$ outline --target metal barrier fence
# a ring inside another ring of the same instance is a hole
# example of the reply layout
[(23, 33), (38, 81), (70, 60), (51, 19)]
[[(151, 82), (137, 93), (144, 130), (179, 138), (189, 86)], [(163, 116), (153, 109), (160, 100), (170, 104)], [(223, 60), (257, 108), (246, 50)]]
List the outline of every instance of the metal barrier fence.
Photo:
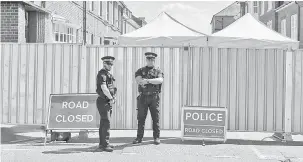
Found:
[[(116, 84), (118, 89), (117, 102), (113, 112), (112, 129), (137, 129), (136, 107), (137, 87), (134, 76), (135, 71), (145, 65), (144, 52), (151, 51), (158, 53), (156, 63), (164, 72), (164, 81), (162, 90), (160, 107), (161, 111), (161, 129), (179, 130), (180, 126), (181, 109), (182, 105), (203, 106), (226, 106), (229, 112), (228, 121), (228, 131), (261, 131), (276, 132), (285, 130), (285, 99), (286, 55), (285, 51), (273, 49), (264, 50), (252, 49), (221, 49), (201, 47), (189, 47), (187, 51), (182, 47), (140, 47), (100, 46), (88, 46), (65, 44), (1, 44), (1, 95), (0, 93), (2, 123), (29, 124), (41, 124), (45, 122), (49, 100), (49, 93), (95, 93), (95, 78), (98, 71), (102, 66), (101, 57), (109, 54), (117, 58), (112, 72), (116, 79)], [(292, 103), (292, 132), (303, 132), (302, 68), (303, 51), (296, 51), (293, 55), (295, 66), (293, 73), (294, 81)], [(146, 128), (151, 130), (152, 124), (149, 114), (146, 123)]]
[(293, 53), (293, 59), (292, 77), (293, 85), (292, 96), (291, 105), (292, 103), (291, 110), (291, 132), (303, 132), (303, 50), (298, 50)]

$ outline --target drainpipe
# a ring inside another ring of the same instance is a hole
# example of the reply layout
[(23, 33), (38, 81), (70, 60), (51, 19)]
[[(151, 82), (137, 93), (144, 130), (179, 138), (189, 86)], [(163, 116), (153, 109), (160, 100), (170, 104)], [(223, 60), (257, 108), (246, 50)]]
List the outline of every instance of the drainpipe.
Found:
[(86, 42), (86, 1), (83, 1), (83, 43), (85, 46)]
[(303, 41), (303, 40), (300, 39), (300, 38), (301, 32), (300, 34), (301, 30), (300, 32), (301, 28), (301, 20), (300, 22), (301, 18), (301, 7), (303, 7), (303, 5), (301, 6), (296, 0), (295, 2), (298, 6), (298, 33), (297, 31), (298, 35), (298, 39), (299, 41)]

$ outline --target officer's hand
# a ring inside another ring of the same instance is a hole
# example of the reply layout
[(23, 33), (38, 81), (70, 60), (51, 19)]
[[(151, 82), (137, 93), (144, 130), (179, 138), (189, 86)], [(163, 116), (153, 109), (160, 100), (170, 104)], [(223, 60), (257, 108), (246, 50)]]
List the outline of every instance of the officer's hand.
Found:
[(113, 99), (114, 105), (116, 102), (116, 97), (114, 95)]
[(110, 102), (110, 106), (111, 105), (115, 104), (115, 100), (113, 99), (111, 100), (110, 100), (109, 104)]
[(148, 84), (146, 79), (144, 79), (140, 82), (141, 84), (142, 85)]

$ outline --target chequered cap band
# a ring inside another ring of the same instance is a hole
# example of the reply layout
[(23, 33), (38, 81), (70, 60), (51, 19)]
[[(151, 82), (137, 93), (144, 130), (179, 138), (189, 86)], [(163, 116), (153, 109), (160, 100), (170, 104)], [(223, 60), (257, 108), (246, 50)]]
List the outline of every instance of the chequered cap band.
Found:
[(146, 57), (155, 57), (155, 56), (151, 54), (147, 54), (149, 55), (146, 55)]
[(107, 62), (112, 62), (114, 60), (110, 59), (105, 59), (102, 61)]

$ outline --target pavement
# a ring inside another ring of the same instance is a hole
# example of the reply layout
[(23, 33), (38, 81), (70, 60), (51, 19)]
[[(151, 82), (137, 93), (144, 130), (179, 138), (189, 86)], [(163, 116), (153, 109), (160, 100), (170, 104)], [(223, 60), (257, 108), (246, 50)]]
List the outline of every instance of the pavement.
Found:
[[(111, 137), (110, 141), (114, 146), (114, 152), (110, 153), (104, 152), (100, 152), (96, 150), (98, 143), (98, 132), (90, 132), (87, 138), (80, 138), (77, 133), (72, 133), (72, 138), (68, 143), (64, 142), (54, 142), (48, 143), (44, 146), (44, 137), (45, 135), (40, 126), (23, 126), (1, 125), (1, 160), (5, 162), (34, 162), (47, 161), (66, 162), (70, 161), (77, 162), (87, 161), (118, 162), (140, 162), (144, 161), (153, 162), (169, 161), (174, 162), (184, 162), (190, 161), (209, 162), (207, 161), (221, 162), (303, 162), (303, 134), (292, 135), (294, 141), (286, 142), (282, 142), (272, 137), (272, 133), (246, 132), (227, 132), (227, 140), (225, 143), (215, 142), (206, 142), (205, 146), (201, 145), (201, 141), (183, 141), (179, 138), (182, 133), (179, 131), (175, 131), (161, 130), (161, 145), (156, 145), (152, 144), (152, 130), (146, 130), (144, 141), (141, 145), (132, 145), (131, 143), (136, 135), (136, 130), (111, 130)], [(50, 134), (46, 139), (50, 140)]]

